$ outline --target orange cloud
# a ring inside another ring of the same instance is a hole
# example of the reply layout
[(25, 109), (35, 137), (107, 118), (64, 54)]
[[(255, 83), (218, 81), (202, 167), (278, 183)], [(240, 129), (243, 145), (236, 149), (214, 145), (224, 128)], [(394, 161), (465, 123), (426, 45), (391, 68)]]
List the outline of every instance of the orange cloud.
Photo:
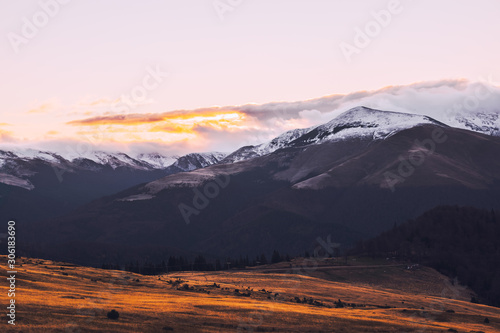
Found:
[(66, 124), (78, 126), (88, 126), (109, 124), (116, 125), (132, 125), (168, 121), (186, 122), (207, 121), (211, 119), (224, 121), (226, 119), (244, 116), (244, 114), (239, 111), (231, 110), (218, 111), (213, 109), (203, 109), (205, 110), (187, 111), (176, 111), (157, 114), (124, 114), (108, 116), (101, 116), (71, 121)]
[(177, 133), (192, 133), (191, 127), (187, 126), (183, 126), (170, 124), (165, 124), (167, 125), (154, 126), (149, 129), (149, 132), (158, 132)]
[(115, 127), (126, 127), (130, 128), (135, 126), (146, 125), (151, 125), (149, 130), (155, 132), (161, 131), (168, 132), (184, 132), (196, 126), (209, 126), (217, 128), (225, 128), (240, 125), (245, 119), (245, 114), (238, 111), (224, 111), (216, 112), (211, 110), (207, 111), (184, 112), (180, 111), (157, 114), (131, 114), (95, 117), (71, 121), (66, 124), (76, 126), (94, 126), (107, 125)]
[(119, 125), (135, 125), (145, 123), (149, 123), (162, 121), (163, 117), (158, 115), (150, 114), (131, 114), (127, 115), (104, 116), (88, 118), (87, 119), (71, 121), (67, 123), (68, 125), (83, 126), (108, 125), (110, 124)]
[(155, 114), (125, 114), (109, 116), (101, 116), (71, 121), (66, 124), (81, 128), (76, 134), (88, 137), (97, 137), (101, 141), (106, 141), (115, 140), (121, 142), (137, 142), (143, 141), (169, 143), (178, 142), (185, 140), (194, 140), (203, 137), (200, 129), (210, 129), (215, 132), (226, 131), (231, 132), (235, 130), (246, 128), (247, 116), (240, 111), (212, 109), (202, 109), (204, 110), (186, 111), (178, 111)]

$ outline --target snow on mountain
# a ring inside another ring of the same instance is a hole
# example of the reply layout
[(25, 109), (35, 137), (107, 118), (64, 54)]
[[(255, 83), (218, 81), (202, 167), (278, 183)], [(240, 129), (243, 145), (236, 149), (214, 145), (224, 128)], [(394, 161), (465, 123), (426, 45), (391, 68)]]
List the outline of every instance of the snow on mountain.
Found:
[[(8, 152), (4, 152), (4, 156), (16, 157), (27, 160), (36, 159), (40, 159), (49, 162), (53, 162), (57, 163), (61, 160), (61, 156), (54, 153), (32, 149), (13, 149)], [(0, 159), (2, 156), (0, 154)]]
[(177, 159), (177, 161), (171, 166), (177, 167), (184, 171), (191, 171), (197, 169), (206, 167), (210, 165), (218, 163), (223, 160), (226, 155), (225, 153), (215, 152), (209, 153), (194, 153), (183, 156)]
[(404, 113), (377, 110), (365, 107), (356, 107), (343, 113), (328, 123), (318, 126), (294, 141), (291, 145), (296, 145), (318, 144), (323, 142), (344, 140), (354, 138), (384, 139), (393, 134), (402, 130), (425, 124), (430, 124), (447, 126), (436, 120), (426, 116)]
[[(341, 114), (329, 122), (319, 126), (308, 128), (290, 130), (267, 142), (254, 146), (245, 146), (228, 155), (217, 152), (188, 154), (184, 156), (168, 156), (157, 153), (142, 153), (133, 157), (123, 153), (112, 153), (100, 151), (87, 151), (83, 153), (69, 152), (59, 155), (54, 153), (32, 149), (9, 149), (9, 151), (0, 151), (0, 182), (16, 184), (21, 187), (30, 188), (29, 184), (22, 182), (34, 174), (27, 166), (17, 167), (19, 161), (28, 162), (32, 160), (37, 160), (63, 168), (68, 171), (82, 170), (88, 170), (96, 172), (108, 166), (114, 169), (123, 167), (138, 170), (161, 170), (174, 167), (175, 172), (183, 171), (188, 172), (215, 164), (233, 163), (269, 154), (281, 148), (294, 147), (299, 147), (327, 142), (355, 139), (363, 139), (382, 140), (402, 130), (425, 124), (432, 124), (442, 126), (451, 126), (470, 130), (486, 134), (500, 136), (500, 117), (498, 113), (477, 112), (440, 114), (439, 121), (425, 115), (376, 110), (360, 106), (351, 109)], [(6, 174), (21, 179), (21, 181), (5, 177)]]
[(126, 154), (122, 153), (114, 153), (114, 154), (103, 152), (94, 152), (94, 158), (90, 159), (95, 162), (102, 165), (108, 165), (114, 169), (121, 167), (126, 167), (145, 170), (152, 168), (147, 164), (142, 161), (138, 160), (132, 158)]
[(157, 153), (143, 153), (138, 155), (134, 158), (124, 153), (111, 153), (100, 151), (87, 152), (83, 154), (69, 153), (64, 156), (49, 152), (32, 149), (23, 149), (15, 148), (8, 151), (4, 151), (0, 150), (0, 182), (8, 185), (20, 187), (30, 190), (34, 188), (29, 179), (37, 173), (38, 164), (42, 163), (52, 167), (56, 170), (64, 170), (64, 172), (72, 172), (87, 171), (98, 172), (107, 167), (111, 167), (112, 169), (123, 168), (146, 171), (171, 169), (171, 172), (190, 171), (217, 163), (224, 158), (227, 154), (216, 152), (193, 154), (179, 157), (175, 156), (167, 156)]
[(149, 164), (155, 168), (160, 169), (166, 168), (176, 162), (179, 157), (177, 156), (167, 156), (157, 153), (142, 153), (138, 155), (135, 158)]
[(12, 186), (19, 187), (29, 190), (35, 189), (32, 183), (28, 180), (24, 179), (8, 174), (4, 173), (0, 173), (0, 183), (1, 183)]
[(500, 136), (500, 117), (499, 113), (494, 113), (479, 112), (475, 113), (471, 113), (467, 115), (462, 114), (458, 114), (447, 122), (454, 127), (466, 129), (485, 134), (490, 135), (496, 136)]
[(28, 161), (37, 159), (51, 163), (59, 163), (63, 162), (72, 163), (82, 167), (86, 165), (83, 161), (88, 160), (102, 166), (109, 166), (115, 169), (119, 167), (126, 167), (146, 170), (151, 169), (164, 169), (174, 165), (183, 170), (188, 171), (208, 166), (218, 162), (227, 155), (219, 152), (199, 153), (194, 153), (183, 156), (167, 156), (157, 153), (141, 153), (134, 158), (124, 153), (110, 153), (102, 151), (94, 151), (83, 154), (63, 154), (62, 156), (54, 153), (30, 149), (12, 149), (8, 151), (0, 151), (0, 167), (5, 164), (7, 160), (11, 160), (18, 159)]
[(17, 156), (13, 153), (9, 151), (1, 151), (0, 149), (0, 168), (4, 166), (7, 160), (10, 158), (16, 157)]
[(289, 145), (289, 143), (303, 135), (308, 132), (312, 128), (307, 128), (303, 129), (296, 129), (288, 131), (275, 138), (268, 142), (255, 146), (246, 146), (241, 148), (227, 156), (221, 163), (234, 163), (240, 161), (246, 160), (250, 158), (261, 156), (269, 154), (281, 148), (283, 148)]
[(157, 153), (141, 153), (134, 158), (126, 154), (122, 153), (93, 152), (92, 155), (88, 154), (85, 158), (102, 165), (109, 165), (114, 169), (118, 167), (128, 167), (146, 170), (151, 169), (165, 169), (171, 166), (177, 167), (184, 171), (189, 171), (208, 166), (219, 162), (227, 154), (218, 152), (200, 153), (194, 153), (183, 156), (167, 156)]
[(401, 130), (424, 124), (430, 124), (445, 125), (427, 116), (395, 112), (376, 110), (361, 106), (348, 110), (329, 122), (320, 126), (302, 129), (297, 129), (286, 132), (268, 142), (255, 146), (247, 146), (239, 149), (225, 158), (221, 163), (232, 163), (245, 160), (252, 158), (269, 154), (281, 148), (296, 146), (302, 146), (312, 144), (317, 144), (328, 141), (332, 141), (343, 140), (351, 138), (360, 138), (383, 139)]
[(300, 137), (311, 130), (313, 128), (306, 128), (304, 129), (296, 129), (288, 131), (273, 139), (269, 142), (256, 146), (255, 152), (261, 155), (265, 155), (287, 146), (289, 145), (289, 143)]

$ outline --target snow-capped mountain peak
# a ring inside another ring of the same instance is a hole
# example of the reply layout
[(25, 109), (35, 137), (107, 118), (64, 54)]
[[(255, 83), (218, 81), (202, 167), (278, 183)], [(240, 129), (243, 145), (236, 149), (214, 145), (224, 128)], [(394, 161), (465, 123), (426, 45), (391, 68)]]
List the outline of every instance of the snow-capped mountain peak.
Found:
[(442, 126), (447, 126), (438, 121), (427, 116), (389, 111), (383, 111), (360, 106), (351, 109), (341, 114), (329, 122), (319, 126), (313, 129), (296, 140), (293, 145), (297, 146), (299, 145), (316, 144), (328, 141), (336, 141), (355, 138), (383, 139), (399, 131), (420, 125), (427, 124), (432, 124)]
[(399, 131), (424, 124), (432, 124), (442, 126), (446, 125), (434, 119), (427, 116), (414, 114), (377, 110), (362, 106), (359, 106), (344, 112), (329, 122), (319, 126), (309, 128), (292, 130), (284, 133), (268, 142), (255, 146), (249, 146), (243, 147), (234, 152), (224, 159), (221, 163), (232, 163), (252, 158), (269, 154), (281, 148), (304, 146), (312, 144), (317, 144), (328, 141), (336, 141), (357, 138), (363, 139), (367, 138), (376, 140), (385, 138)]
[(337, 138), (341, 138), (355, 136), (364, 136), (369, 135), (374, 132), (377, 133), (390, 133), (424, 124), (445, 125), (427, 116), (405, 113), (377, 110), (361, 106), (351, 109), (341, 114), (331, 121), (318, 127), (317, 129), (330, 132), (334, 135), (338, 133)]

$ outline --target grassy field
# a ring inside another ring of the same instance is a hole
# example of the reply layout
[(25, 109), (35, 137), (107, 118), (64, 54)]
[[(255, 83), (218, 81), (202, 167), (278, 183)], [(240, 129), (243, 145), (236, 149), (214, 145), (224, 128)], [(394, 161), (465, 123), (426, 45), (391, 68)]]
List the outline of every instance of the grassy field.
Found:
[[(500, 332), (500, 309), (483, 305), (470, 303), (471, 292), (429, 268), (421, 267), (409, 269), (404, 265), (349, 260), (348, 266), (331, 266), (326, 262), (318, 263), (311, 260), (298, 259), (291, 263), (284, 263), (242, 271), (208, 272), (179, 272), (157, 276), (144, 276), (126, 272), (96, 269), (37, 259), (20, 258), (18, 262), (16, 288), (16, 327), (9, 326), (5, 314), (0, 325), (0, 332), (239, 332), (484, 332)], [(0, 299), (4, 310), (7, 303), (7, 282), (0, 286)], [(107, 319), (106, 313), (113, 309), (118, 310), (120, 317), (116, 320)], [(0, 274), (5, 277), (7, 271), (2, 267)]]

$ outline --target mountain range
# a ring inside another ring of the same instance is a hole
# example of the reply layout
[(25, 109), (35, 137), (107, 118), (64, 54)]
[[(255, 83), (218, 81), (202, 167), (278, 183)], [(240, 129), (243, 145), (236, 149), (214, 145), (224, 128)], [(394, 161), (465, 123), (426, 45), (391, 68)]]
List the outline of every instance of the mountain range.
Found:
[(10, 151), (0, 151), (0, 215), (2, 219), (14, 219), (23, 220), (27, 224), (37, 223), (43, 219), (56, 216), (72, 210), (81, 205), (106, 195), (110, 195), (135, 185), (151, 181), (166, 175), (201, 168), (216, 163), (226, 156), (221, 153), (190, 154), (183, 156), (166, 156), (156, 153), (142, 154), (134, 158), (124, 153), (110, 153), (99, 151), (87, 152), (83, 154), (68, 154), (64, 157), (59, 154), (31, 149), (19, 149)]
[[(348, 248), (357, 241), (373, 236), (439, 205), (451, 204), (468, 205), (483, 208), (500, 208), (500, 137), (450, 126), (427, 116), (376, 110), (364, 107), (357, 107), (345, 112), (326, 124), (310, 128), (289, 131), (262, 145), (243, 147), (232, 153), (191, 154), (180, 158), (164, 169), (162, 161), (174, 161), (158, 154), (145, 154), (133, 158), (123, 154), (95, 154), (93, 158), (67, 160), (50, 153), (30, 158), (23, 158), (11, 152), (3, 152), (3, 193), (0, 203), (9, 208), (12, 216), (30, 226), (24, 230), (27, 251), (32, 255), (74, 260), (89, 265), (142, 259), (159, 260), (166, 255), (202, 253), (211, 257), (217, 257), (271, 253), (274, 249), (296, 255), (316, 242), (319, 237), (328, 237)], [(42, 214), (58, 200), (47, 202), (46, 192), (56, 197), (62, 193), (71, 204), (53, 209), (50, 214)], [(37, 202), (36, 218), (23, 217), (22, 208)], [(63, 182), (58, 182), (50, 166), (55, 164), (67, 171)], [(19, 187), (10, 176), (30, 182)], [(29, 197), (38, 190), (38, 197)]]

